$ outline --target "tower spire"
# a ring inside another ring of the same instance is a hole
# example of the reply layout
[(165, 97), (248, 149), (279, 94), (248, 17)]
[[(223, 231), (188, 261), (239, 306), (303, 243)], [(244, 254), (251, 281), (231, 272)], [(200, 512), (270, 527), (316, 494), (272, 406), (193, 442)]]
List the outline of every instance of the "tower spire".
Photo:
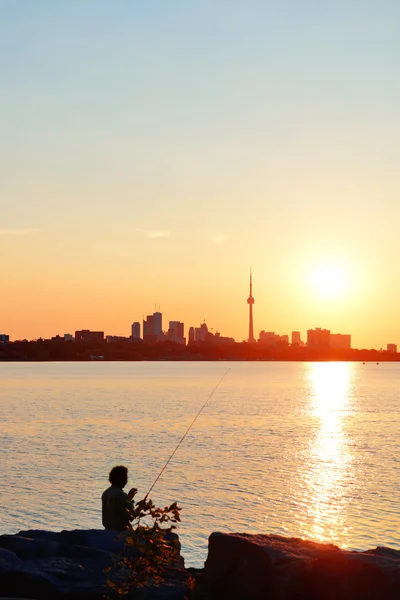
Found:
[(247, 302), (249, 306), (249, 334), (248, 341), (249, 343), (253, 343), (256, 341), (254, 337), (253, 318), (253, 305), (255, 301), (252, 294), (252, 270), (250, 267), (250, 293)]

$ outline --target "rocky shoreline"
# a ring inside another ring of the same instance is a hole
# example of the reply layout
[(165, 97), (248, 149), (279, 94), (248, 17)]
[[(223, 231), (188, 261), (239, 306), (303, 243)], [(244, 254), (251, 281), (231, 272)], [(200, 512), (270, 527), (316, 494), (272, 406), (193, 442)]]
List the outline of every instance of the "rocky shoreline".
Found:
[[(244, 600), (248, 599), (293, 600), (398, 600), (400, 596), (400, 551), (380, 547), (362, 552), (344, 551), (333, 545), (274, 535), (261, 535), (212, 533), (209, 539), (208, 556), (203, 569), (185, 569), (177, 535), (173, 542), (178, 551), (173, 562), (165, 572), (163, 582), (157, 586), (141, 588), (135, 598), (142, 600), (183, 600), (187, 598), (198, 600)], [(0, 598), (29, 598), (37, 600), (102, 600), (110, 591), (106, 584), (106, 568), (115, 563), (126, 547), (122, 536), (116, 532), (100, 530), (80, 530), (56, 532), (29, 530), (13, 535), (0, 535)], [(197, 581), (194, 590), (190, 590), (190, 579)]]

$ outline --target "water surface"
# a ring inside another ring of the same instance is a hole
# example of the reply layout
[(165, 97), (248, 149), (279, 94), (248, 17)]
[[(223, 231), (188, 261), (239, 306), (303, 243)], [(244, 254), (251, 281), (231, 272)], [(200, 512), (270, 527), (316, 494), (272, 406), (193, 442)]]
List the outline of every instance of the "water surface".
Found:
[(208, 535), (215, 530), (286, 534), (333, 542), (344, 548), (363, 549), (383, 545), (400, 548), (399, 463), (400, 428), (399, 391), (400, 364), (306, 363), (144, 362), (84, 363), (0, 363), (1, 462), (3, 475), (0, 491), (0, 533), (12, 533), (29, 528), (63, 529), (101, 527), (100, 499), (111, 466), (125, 463), (130, 469), (130, 484), (137, 487), (143, 497), (192, 420), (228, 367), (229, 373), (211, 399), (151, 494), (154, 501), (162, 505), (176, 501), (183, 507), (179, 533), (187, 565), (201, 566), (206, 557)]

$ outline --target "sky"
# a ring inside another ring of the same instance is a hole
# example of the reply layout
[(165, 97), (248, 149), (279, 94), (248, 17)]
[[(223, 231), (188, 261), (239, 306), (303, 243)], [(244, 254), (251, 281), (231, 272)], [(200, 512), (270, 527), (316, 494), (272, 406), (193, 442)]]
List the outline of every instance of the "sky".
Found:
[(46, 337), (86, 328), (117, 335), (130, 335), (130, 325), (160, 306), (167, 329), (169, 320), (183, 320), (186, 328), (206, 320), (208, 326), (240, 341), (248, 337), (248, 279), (252, 266), (255, 334), (262, 330), (283, 334), (320, 326), (352, 335), (352, 347), (377, 348), (400, 342), (400, 235), (400, 3), (396, 0), (121, 0), (0, 0), (0, 333), (9, 333), (12, 339)]

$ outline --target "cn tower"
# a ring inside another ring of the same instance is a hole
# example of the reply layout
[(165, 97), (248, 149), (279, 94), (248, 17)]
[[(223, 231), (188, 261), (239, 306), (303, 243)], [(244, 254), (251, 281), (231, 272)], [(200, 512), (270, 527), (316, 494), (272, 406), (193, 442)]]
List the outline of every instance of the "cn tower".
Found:
[(253, 343), (256, 341), (254, 337), (253, 320), (253, 305), (255, 301), (252, 294), (252, 272), (250, 268), (250, 293), (247, 302), (249, 306), (249, 334), (248, 341), (249, 343)]

